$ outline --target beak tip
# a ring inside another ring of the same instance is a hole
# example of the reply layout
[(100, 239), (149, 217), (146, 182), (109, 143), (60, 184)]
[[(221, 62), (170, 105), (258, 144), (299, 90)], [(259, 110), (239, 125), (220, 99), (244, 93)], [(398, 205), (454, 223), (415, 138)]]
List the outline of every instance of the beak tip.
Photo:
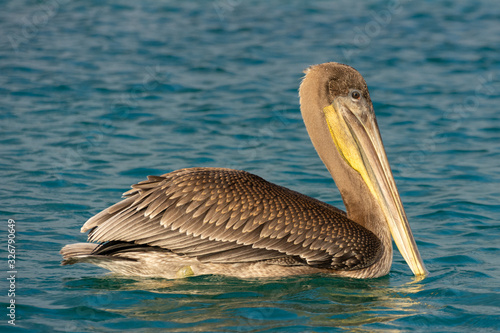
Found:
[(423, 264), (422, 265), (416, 268), (413, 272), (416, 278), (417, 276), (418, 280), (422, 280), (430, 275), (429, 271), (427, 270)]

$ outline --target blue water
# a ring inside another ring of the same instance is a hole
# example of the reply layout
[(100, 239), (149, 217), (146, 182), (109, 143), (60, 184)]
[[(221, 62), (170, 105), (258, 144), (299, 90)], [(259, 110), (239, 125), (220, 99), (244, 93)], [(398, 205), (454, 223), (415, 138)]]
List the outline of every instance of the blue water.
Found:
[[(73, 1), (67, 0), (9, 1), (0, 3), (0, 234), (1, 244), (0, 331), (87, 332), (223, 332), (378, 332), (492, 332), (500, 330), (500, 120), (498, 79), (500, 67), (500, 3), (496, 1), (318, 1), (314, 2), (217, 0), (213, 1)], [(118, 278), (94, 266), (61, 267), (58, 251), (64, 245), (86, 239), (78, 230), (87, 218), (119, 200), (121, 193), (150, 174), (161, 174), (187, 166), (222, 166), (247, 170), (279, 184), (343, 208), (341, 198), (331, 178), (314, 151), (300, 117), (297, 89), (306, 66), (329, 61), (346, 62), (359, 70), (367, 80), (391, 165), (422, 256), (431, 274), (427, 279), (417, 282), (397, 251), (390, 275), (371, 281), (315, 276), (268, 280), (241, 280), (216, 276), (197, 277), (176, 281)], [(8, 219), (15, 219), (15, 297), (8, 297)], [(8, 303), (15, 299), (15, 327), (7, 323)]]

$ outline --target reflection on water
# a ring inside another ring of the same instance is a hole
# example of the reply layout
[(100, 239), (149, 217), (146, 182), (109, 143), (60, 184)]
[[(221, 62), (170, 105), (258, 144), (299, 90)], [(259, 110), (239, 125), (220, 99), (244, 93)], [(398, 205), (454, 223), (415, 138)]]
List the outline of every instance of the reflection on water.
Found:
[(212, 330), (223, 323), (225, 330), (242, 330), (252, 328), (263, 328), (284, 327), (301, 323), (306, 331), (315, 327), (346, 327), (377, 323), (386, 323), (422, 312), (428, 306), (417, 301), (413, 295), (422, 291), (422, 284), (417, 279), (400, 285), (394, 285), (388, 277), (368, 281), (324, 276), (310, 276), (281, 279), (250, 279), (244, 280), (215, 276), (196, 277), (176, 280), (124, 278), (112, 275), (108, 275), (101, 278), (70, 280), (65, 283), (66, 288), (72, 289), (93, 290), (93, 296), (86, 298), (87, 307), (141, 320), (169, 323), (170, 329), (183, 331), (188, 327), (192, 331), (201, 331)]

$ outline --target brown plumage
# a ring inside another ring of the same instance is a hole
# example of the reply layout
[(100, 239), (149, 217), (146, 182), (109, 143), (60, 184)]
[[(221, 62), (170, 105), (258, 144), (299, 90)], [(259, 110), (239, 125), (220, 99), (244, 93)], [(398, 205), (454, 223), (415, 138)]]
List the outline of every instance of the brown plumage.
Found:
[[(321, 272), (354, 277), (371, 277), (386, 274), (392, 258), (392, 246), (388, 229), (377, 227), (385, 219), (374, 198), (358, 172), (352, 169), (327, 137), (318, 137), (316, 130), (323, 130), (324, 116), (310, 114), (327, 106), (339, 96), (345, 96), (355, 89), (359, 90), (367, 105), (371, 106), (366, 84), (357, 71), (346, 65), (331, 63), (311, 67), (301, 87), (301, 108), (309, 133), (318, 152), (332, 174), (341, 191), (348, 210), (347, 214), (337, 208), (281, 186), (276, 185), (248, 172), (221, 168), (198, 168), (182, 169), (159, 176), (149, 176), (147, 180), (134, 185), (125, 195), (125, 199), (89, 219), (82, 228), (82, 232), (89, 231), (88, 241), (100, 244), (81, 243), (68, 245), (61, 250), (65, 264), (89, 262), (122, 274), (165, 277), (171, 278), (203, 274), (222, 274), (242, 277), (255, 276), (280, 276)], [(333, 150), (325, 155), (323, 147), (327, 143)], [(354, 201), (349, 199), (354, 193), (359, 194), (361, 200)], [(312, 99), (316, 102), (304, 106), (304, 99)], [(364, 212), (369, 207), (376, 207), (370, 212)], [(356, 221), (352, 216), (361, 216)], [(333, 171), (339, 171), (336, 178)]]

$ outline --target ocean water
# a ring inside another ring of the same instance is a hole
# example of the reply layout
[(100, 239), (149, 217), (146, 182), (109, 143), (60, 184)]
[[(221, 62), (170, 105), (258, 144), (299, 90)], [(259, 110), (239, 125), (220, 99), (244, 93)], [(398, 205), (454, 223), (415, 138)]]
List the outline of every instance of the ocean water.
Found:
[[(97, 1), (43, 0), (39, 1), (3, 1), (0, 5), (0, 232), (1, 239), (0, 330), (4, 332), (378, 332), (495, 332), (500, 330), (500, 96), (500, 3), (496, 1), (251, 1), (229, 0), (197, 1)], [(304, 276), (282, 279), (238, 279), (215, 276), (194, 277), (176, 281), (116, 277), (97, 267), (84, 265), (61, 267), (59, 251), (63, 245), (86, 240), (78, 229), (89, 217), (116, 202), (128, 187), (151, 174), (162, 174), (182, 167), (217, 166), (248, 170), (271, 181), (343, 208), (340, 194), (313, 148), (300, 117), (297, 89), (306, 66), (328, 61), (344, 62), (358, 69), (368, 83), (385, 146), (418, 245), (431, 276), (418, 282), (396, 250), (391, 274), (380, 279), (360, 280), (320, 276)], [(15, 300), (15, 327), (8, 322), (11, 300)], [(15, 262), (8, 262), (9, 236), (14, 246)]]

